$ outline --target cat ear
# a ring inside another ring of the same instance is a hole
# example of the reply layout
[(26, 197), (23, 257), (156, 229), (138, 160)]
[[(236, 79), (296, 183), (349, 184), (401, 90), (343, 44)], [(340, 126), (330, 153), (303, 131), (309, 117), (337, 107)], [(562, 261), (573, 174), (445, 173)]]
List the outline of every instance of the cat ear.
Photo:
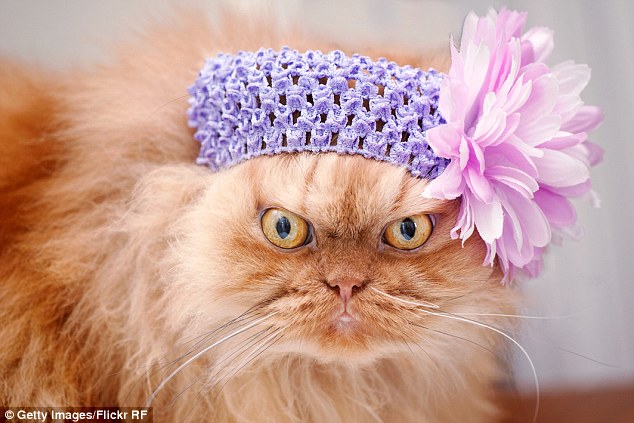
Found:
[(51, 159), (56, 144), (48, 139), (47, 132), (54, 124), (56, 101), (54, 97), (54, 78), (28, 70), (26, 65), (0, 58), (0, 190), (5, 191), (25, 185), (39, 177), (46, 169), (45, 163)]

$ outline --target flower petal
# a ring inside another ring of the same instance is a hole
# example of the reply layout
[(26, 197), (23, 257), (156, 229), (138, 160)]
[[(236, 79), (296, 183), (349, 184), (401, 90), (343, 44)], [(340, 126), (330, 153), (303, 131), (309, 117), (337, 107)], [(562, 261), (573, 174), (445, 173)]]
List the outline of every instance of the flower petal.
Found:
[(464, 171), (468, 164), (469, 163), (470, 153), (469, 145), (471, 141), (466, 139), (463, 135), (460, 142), (459, 151), (459, 155), (458, 157), (461, 170)]
[(557, 79), (560, 93), (564, 96), (573, 95), (579, 95), (589, 82), (591, 74), (590, 68), (584, 64), (576, 64), (572, 61), (566, 61), (551, 68), (552, 75)]
[(544, 153), (543, 157), (533, 159), (539, 173), (538, 182), (554, 187), (564, 187), (576, 185), (584, 182), (589, 179), (589, 172), (587, 166), (583, 163), (567, 154), (556, 150), (544, 149)]
[(464, 180), (459, 165), (454, 161), (452, 161), (441, 175), (427, 185), (423, 194), (426, 198), (454, 199), (463, 194), (464, 188)]
[(539, 188), (537, 181), (528, 174), (518, 169), (504, 166), (494, 166), (487, 169), (487, 176), (502, 183), (507, 186), (517, 191), (522, 195), (528, 198), (532, 198), (534, 192), (538, 190)]
[(526, 124), (523, 126), (534, 126), (535, 120), (551, 113), (556, 104), (558, 96), (559, 88), (556, 79), (551, 75), (546, 74), (532, 81), (530, 97), (526, 101), (517, 111), (522, 115), (522, 121)]
[(563, 123), (561, 129), (572, 133), (583, 132), (589, 132), (597, 128), (602, 122), (604, 117), (602, 112), (599, 108), (594, 106), (584, 105), (579, 110), (571, 119)]
[(497, 17), (497, 28), (501, 28), (503, 30), (502, 35), (502, 39), (508, 39), (512, 37), (517, 38), (521, 36), (527, 17), (527, 12), (518, 12), (502, 7)]
[(445, 124), (432, 128), (427, 131), (427, 142), (437, 156), (448, 158), (452, 158), (459, 155), (459, 148), (461, 140), (461, 135), (459, 131), (455, 129), (453, 125), (449, 124)]
[(473, 220), (480, 236), (485, 242), (492, 243), (502, 235), (503, 223), (503, 217), (502, 208), (500, 200), (497, 196), (494, 196), (489, 204), (477, 200), (473, 201), (471, 205), (473, 209)]
[(507, 201), (504, 205), (506, 210), (513, 207), (523, 228), (523, 233), (527, 241), (533, 246), (542, 247), (548, 244), (551, 238), (551, 234), (549, 222), (543, 212), (535, 202), (520, 195), (514, 191), (507, 191), (506, 196)]
[(502, 166), (515, 167), (535, 178), (537, 177), (537, 169), (533, 161), (533, 157), (538, 157), (544, 154), (542, 151), (527, 145), (513, 135), (512, 135), (507, 142), (487, 149), (487, 163), (491, 166)]
[(588, 180), (576, 185), (563, 187), (556, 187), (548, 186), (547, 188), (551, 191), (557, 194), (568, 197), (579, 197), (584, 195), (591, 191), (591, 182), (592, 181)]
[[(485, 44), (476, 45), (470, 42), (467, 47), (465, 56), (463, 54), (464, 62), (464, 70), (463, 81), (467, 87), (482, 87), (488, 71), (488, 66), (490, 58), (490, 52)], [(481, 105), (476, 102), (480, 99), (481, 90), (470, 90), (469, 95), (466, 102), (463, 106), (467, 113), (465, 113), (465, 127), (471, 127), (475, 121)]]
[(526, 120), (522, 114), (522, 122), (515, 133), (516, 136), (520, 138), (529, 145), (533, 146), (537, 146), (553, 138), (558, 132), (561, 126), (561, 117), (556, 115), (548, 115), (536, 120)]
[(481, 117), (481, 119), (477, 122), (473, 138), (480, 144), (484, 146), (488, 145), (498, 140), (500, 136), (504, 131), (506, 124), (506, 114), (500, 109), (494, 109), (489, 113)]
[[(466, 240), (473, 234), (474, 230), (474, 225), (472, 217), (472, 213), (470, 204), (469, 199), (470, 197), (467, 192), (462, 198), (460, 211), (456, 226), (451, 230), (450, 234), (452, 239), (457, 239), (458, 237), (463, 240), (463, 245)], [(460, 231), (460, 234), (457, 232)]]
[(540, 147), (552, 149), (556, 150), (560, 150), (572, 147), (577, 145), (585, 141), (587, 137), (586, 133), (582, 133), (574, 134), (564, 132), (560, 132), (556, 137), (546, 142), (541, 144)]
[(554, 48), (553, 31), (544, 27), (535, 27), (530, 29), (521, 37), (523, 50), (525, 44), (530, 45), (530, 56), (522, 54), (522, 63), (525, 64), (531, 62), (542, 62), (546, 60)]
[(596, 144), (590, 141), (584, 141), (583, 146), (588, 150), (588, 159), (590, 166), (594, 166), (598, 164), (603, 161), (604, 152), (603, 148)]
[(576, 213), (574, 208), (570, 202), (564, 196), (556, 194), (547, 189), (541, 189), (534, 194), (534, 199), (544, 213), (551, 225), (558, 227), (563, 227), (571, 225), (576, 221)]
[(486, 204), (490, 204), (492, 202), (494, 193), (492, 188), (486, 177), (480, 173), (473, 166), (469, 166), (466, 175), (467, 179), (467, 183), (473, 195), (480, 201)]

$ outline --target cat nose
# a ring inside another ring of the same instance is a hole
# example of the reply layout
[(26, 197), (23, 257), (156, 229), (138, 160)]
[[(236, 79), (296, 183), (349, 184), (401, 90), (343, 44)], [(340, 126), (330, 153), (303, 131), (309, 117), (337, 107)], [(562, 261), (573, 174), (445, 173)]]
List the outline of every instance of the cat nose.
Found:
[(338, 288), (339, 294), (344, 302), (346, 305), (351, 297), (354, 291), (354, 287), (361, 288), (364, 284), (362, 280), (357, 278), (339, 278), (339, 279), (328, 280), (328, 285), (334, 288)]

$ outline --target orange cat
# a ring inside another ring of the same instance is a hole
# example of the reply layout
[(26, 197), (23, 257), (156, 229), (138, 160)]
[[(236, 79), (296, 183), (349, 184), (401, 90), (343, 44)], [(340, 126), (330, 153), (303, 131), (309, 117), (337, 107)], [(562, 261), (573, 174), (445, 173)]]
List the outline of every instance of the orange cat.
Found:
[[(497, 413), (491, 389), (500, 376), (502, 335), (457, 315), (472, 313), (513, 314), (517, 303), (516, 292), (500, 284), (501, 269), (482, 265), (487, 249), (476, 235), (463, 244), (449, 237), (460, 203), (422, 198), (425, 180), (414, 178), (403, 168), (357, 156), (296, 154), (257, 158), (216, 174), (194, 163), (199, 147), (187, 125), (185, 93), (205, 59), (216, 52), (290, 45), (301, 50), (320, 45), (270, 36), (256, 27), (213, 31), (204, 23), (191, 19), (179, 27), (159, 28), (120, 50), (110, 64), (55, 76), (4, 61), (0, 67), (0, 234), (0, 404), (11, 406), (153, 406), (155, 421), (274, 422), (490, 422)], [(275, 248), (262, 232), (263, 211), (283, 208), (309, 224), (312, 238), (305, 247), (289, 252)], [(384, 229), (394, 221), (431, 214), (435, 226), (423, 248), (410, 252), (380, 247)], [(390, 56), (391, 60), (420, 67), (446, 68), (447, 58), (425, 59)], [(502, 330), (514, 327), (506, 318), (488, 317), (488, 323)]]

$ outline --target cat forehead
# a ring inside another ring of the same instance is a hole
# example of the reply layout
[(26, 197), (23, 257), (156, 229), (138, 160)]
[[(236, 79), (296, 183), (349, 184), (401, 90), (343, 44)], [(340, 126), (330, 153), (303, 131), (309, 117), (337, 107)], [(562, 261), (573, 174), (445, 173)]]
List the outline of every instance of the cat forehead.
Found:
[(334, 153), (322, 154), (300, 153), (300, 154), (265, 157), (252, 160), (247, 171), (255, 190), (260, 208), (282, 207), (303, 215), (311, 220), (326, 223), (340, 222), (346, 220), (360, 224), (369, 223), (379, 219), (397, 218), (416, 213), (441, 211), (447, 208), (447, 202), (425, 198), (421, 195), (427, 183), (426, 180), (412, 177), (406, 169), (383, 162), (373, 161), (357, 156), (342, 156)]

